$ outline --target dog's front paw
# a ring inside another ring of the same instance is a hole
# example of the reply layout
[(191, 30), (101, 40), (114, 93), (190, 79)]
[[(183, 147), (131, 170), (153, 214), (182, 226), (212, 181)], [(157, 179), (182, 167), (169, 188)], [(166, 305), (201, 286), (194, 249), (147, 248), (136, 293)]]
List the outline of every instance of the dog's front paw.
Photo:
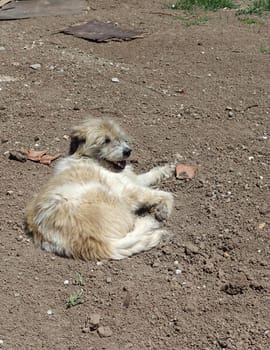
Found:
[(172, 211), (173, 205), (173, 197), (171, 194), (167, 194), (166, 198), (163, 199), (155, 208), (155, 216), (158, 221), (163, 221), (167, 219), (170, 215)]
[(163, 167), (163, 178), (166, 179), (173, 177), (175, 174), (176, 164), (174, 163), (170, 164), (168, 164)]

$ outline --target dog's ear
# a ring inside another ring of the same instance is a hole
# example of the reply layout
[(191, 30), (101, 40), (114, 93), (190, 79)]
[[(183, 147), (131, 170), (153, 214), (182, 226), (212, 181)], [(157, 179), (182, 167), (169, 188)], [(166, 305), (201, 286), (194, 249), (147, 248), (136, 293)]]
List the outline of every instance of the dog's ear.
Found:
[(71, 155), (75, 153), (81, 144), (82, 145), (86, 140), (86, 130), (85, 130), (81, 128), (74, 128), (72, 131), (70, 136), (71, 138), (70, 146), (69, 151), (69, 155)]

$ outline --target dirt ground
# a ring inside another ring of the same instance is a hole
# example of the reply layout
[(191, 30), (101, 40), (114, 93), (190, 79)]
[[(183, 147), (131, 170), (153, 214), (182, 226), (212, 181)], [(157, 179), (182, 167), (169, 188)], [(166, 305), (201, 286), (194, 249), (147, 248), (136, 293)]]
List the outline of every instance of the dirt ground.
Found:
[[(89, 11), (76, 16), (35, 18), (25, 20), (0, 22), (0, 44), (1, 198), (0, 273), (0, 349), (46, 349), (63, 350), (189, 349), (210, 350), (214, 349), (263, 350), (270, 349), (270, 283), (269, 261), (270, 251), (269, 162), (270, 74), (269, 37), (270, 15), (265, 14), (252, 25), (239, 21), (234, 9), (200, 14), (208, 19), (202, 23), (198, 20), (192, 25), (183, 19), (184, 13), (167, 10), (163, 1), (115, 0), (91, 1)], [(54, 256), (37, 249), (23, 232), (23, 215), (26, 203), (49, 177), (53, 168), (29, 161), (23, 163), (8, 159), (8, 151), (21, 148), (48, 149), (50, 154), (67, 153), (69, 142), (67, 138), (71, 126), (89, 115), (98, 116), (109, 115), (128, 130), (132, 137), (134, 166), (138, 172), (177, 157), (184, 163), (199, 166), (195, 179), (188, 181), (173, 179), (162, 186), (174, 193), (175, 209), (167, 225), (174, 234), (172, 240), (150, 251), (122, 261), (83, 262)], [(146, 33), (143, 38), (127, 42), (94, 43), (59, 33), (66, 26), (92, 19), (117, 22), (123, 27), (137, 29)], [(83, 288), (83, 303), (67, 309), (66, 298)], [(100, 332), (89, 329), (90, 318), (100, 316)], [(112, 82), (112, 78), (119, 78), (119, 83)]]

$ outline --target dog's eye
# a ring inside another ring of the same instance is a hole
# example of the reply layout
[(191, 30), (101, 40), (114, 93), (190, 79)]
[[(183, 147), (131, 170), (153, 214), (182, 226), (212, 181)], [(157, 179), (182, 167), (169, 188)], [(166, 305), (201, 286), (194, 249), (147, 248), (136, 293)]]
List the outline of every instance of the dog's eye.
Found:
[(108, 137), (106, 137), (104, 141), (105, 144), (107, 144), (111, 142), (111, 139)]

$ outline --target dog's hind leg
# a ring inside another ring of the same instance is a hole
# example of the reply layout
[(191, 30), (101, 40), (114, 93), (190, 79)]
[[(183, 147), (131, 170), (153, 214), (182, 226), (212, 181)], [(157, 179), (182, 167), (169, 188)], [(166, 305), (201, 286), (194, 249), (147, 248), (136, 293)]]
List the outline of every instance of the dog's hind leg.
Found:
[(172, 211), (173, 207), (173, 196), (171, 193), (159, 190), (157, 190), (143, 186), (133, 185), (130, 184), (123, 189), (123, 194), (129, 207), (136, 213), (142, 209), (148, 210), (155, 207), (155, 212), (156, 218), (160, 221), (166, 220), (170, 215)]
[(124, 238), (120, 238), (111, 240), (112, 253), (111, 258), (117, 260), (125, 258), (134, 254), (149, 250), (159, 244), (163, 237), (169, 236), (169, 232), (163, 229), (159, 229), (159, 223), (154, 219), (150, 215), (145, 217), (137, 218), (135, 224), (133, 231), (129, 232)]
[(147, 172), (143, 174), (138, 175), (137, 178), (140, 184), (147, 186), (153, 186), (159, 183), (164, 180), (174, 176), (175, 172), (175, 164), (166, 164), (168, 165), (160, 166), (156, 167)]

